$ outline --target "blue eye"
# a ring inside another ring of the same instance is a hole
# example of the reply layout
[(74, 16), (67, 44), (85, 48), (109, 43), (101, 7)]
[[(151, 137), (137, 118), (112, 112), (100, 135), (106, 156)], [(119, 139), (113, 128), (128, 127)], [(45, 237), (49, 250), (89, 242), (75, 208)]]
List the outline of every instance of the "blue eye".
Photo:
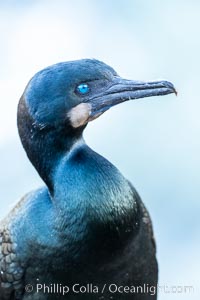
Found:
[(76, 87), (78, 88), (76, 88), (79, 93), (85, 95), (83, 94), (87, 94), (89, 91), (89, 86), (87, 84), (83, 83), (80, 84)]

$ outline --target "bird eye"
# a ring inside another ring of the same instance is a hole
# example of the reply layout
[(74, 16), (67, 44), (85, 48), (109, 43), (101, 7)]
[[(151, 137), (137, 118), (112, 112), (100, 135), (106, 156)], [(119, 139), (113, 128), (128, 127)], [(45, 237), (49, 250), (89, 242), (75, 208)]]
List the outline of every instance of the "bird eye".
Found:
[(78, 85), (76, 89), (78, 92), (78, 93), (83, 95), (88, 93), (89, 91), (89, 87), (86, 83), (82, 83)]

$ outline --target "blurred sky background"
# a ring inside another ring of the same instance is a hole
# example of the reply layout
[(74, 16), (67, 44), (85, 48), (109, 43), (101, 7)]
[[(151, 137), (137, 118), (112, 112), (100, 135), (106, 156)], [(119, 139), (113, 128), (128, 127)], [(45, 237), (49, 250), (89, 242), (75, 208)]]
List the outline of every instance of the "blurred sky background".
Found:
[(149, 210), (152, 216), (158, 251), (160, 285), (189, 285), (194, 287), (194, 293), (160, 293), (159, 300), (200, 299), (200, 234), (200, 186), (199, 182), (200, 158), (200, 98), (199, 94), (200, 76), (200, 0), (170, 0), (166, 1), (150, 0), (126, 0), (108, 1), (104, 0), (42, 1), (9, 0), (0, 2), (0, 104), (0, 162), (1, 166), (0, 187), (0, 219), (4, 216), (22, 195), (43, 184), (28, 160), (19, 140), (16, 125), (16, 111), (18, 101), (30, 77), (39, 70), (57, 62), (83, 58), (97, 58), (111, 65), (122, 76), (129, 79), (147, 80), (164, 78), (173, 82), (179, 93), (177, 98), (173, 95), (144, 99), (125, 103), (112, 109), (87, 127), (85, 138), (88, 144), (115, 164), (121, 171), (135, 186)]

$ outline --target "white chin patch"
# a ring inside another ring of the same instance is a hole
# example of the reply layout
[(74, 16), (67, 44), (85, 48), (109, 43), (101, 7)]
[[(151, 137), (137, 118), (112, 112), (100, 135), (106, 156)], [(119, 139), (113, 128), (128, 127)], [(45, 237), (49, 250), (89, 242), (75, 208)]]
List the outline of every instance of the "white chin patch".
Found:
[(86, 124), (89, 120), (90, 115), (91, 111), (91, 105), (87, 103), (82, 103), (74, 107), (69, 111), (68, 116), (69, 119), (71, 124), (74, 128), (77, 128)]

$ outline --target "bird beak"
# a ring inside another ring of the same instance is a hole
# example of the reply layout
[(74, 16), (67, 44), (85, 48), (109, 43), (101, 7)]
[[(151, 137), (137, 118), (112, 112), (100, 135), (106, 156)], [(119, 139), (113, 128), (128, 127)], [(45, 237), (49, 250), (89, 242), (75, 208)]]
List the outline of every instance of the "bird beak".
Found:
[(171, 82), (165, 81), (154, 81), (146, 82), (127, 80), (116, 76), (113, 80), (109, 87), (105, 89), (103, 88), (99, 93), (76, 106), (72, 108), (68, 114), (68, 117), (72, 126), (75, 128), (86, 125), (89, 122), (95, 119), (112, 107), (116, 105), (129, 100), (133, 100), (146, 97), (155, 96), (166, 95), (171, 93), (175, 93), (177, 95), (175, 88)]
[(115, 77), (115, 78), (112, 84), (109, 88), (93, 98), (89, 100), (91, 106), (90, 113), (88, 121), (95, 119), (103, 113), (112, 107), (116, 105), (129, 100), (133, 100), (146, 97), (166, 95), (169, 94), (174, 93), (177, 95), (175, 88), (171, 82), (162, 80), (163, 81), (154, 81), (146, 82), (127, 80), (120, 77)]

